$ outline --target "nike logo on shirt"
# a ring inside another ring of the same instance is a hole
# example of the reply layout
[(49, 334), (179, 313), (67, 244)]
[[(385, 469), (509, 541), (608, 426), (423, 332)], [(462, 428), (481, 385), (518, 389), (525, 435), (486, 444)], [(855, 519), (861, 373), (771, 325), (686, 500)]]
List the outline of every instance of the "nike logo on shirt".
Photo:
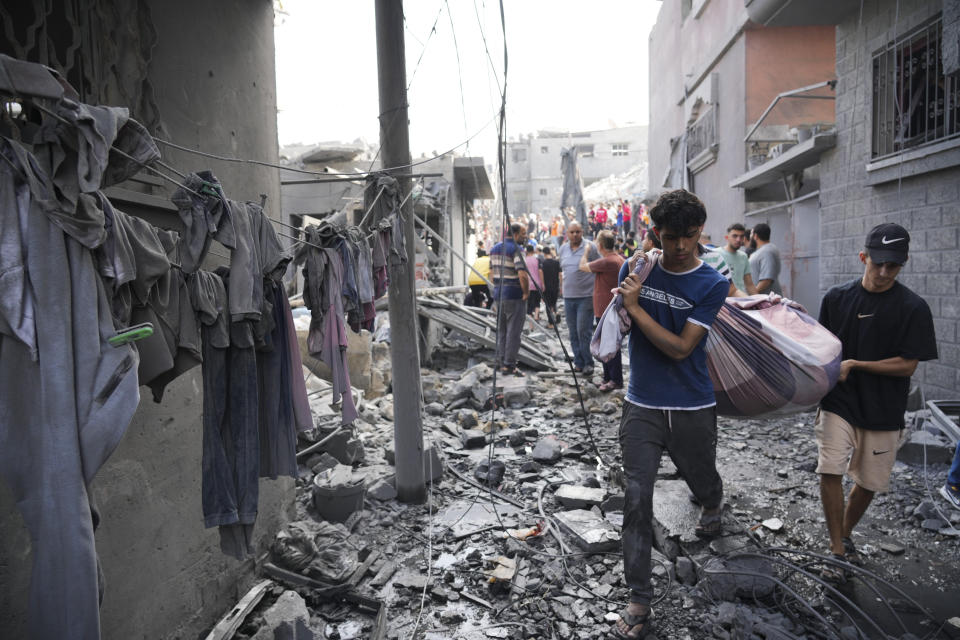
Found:
[(888, 240), (885, 235), (881, 240), (882, 244), (886, 245), (887, 244), (891, 244), (891, 243), (905, 240), (905, 238), (896, 238)]
[(872, 317), (876, 314), (870, 313), (872, 314), (862, 314), (858, 313), (858, 318), (861, 319)]
[(874, 450), (873, 451), (873, 455), (879, 455), (884, 454), (889, 452), (889, 450), (880, 451)]

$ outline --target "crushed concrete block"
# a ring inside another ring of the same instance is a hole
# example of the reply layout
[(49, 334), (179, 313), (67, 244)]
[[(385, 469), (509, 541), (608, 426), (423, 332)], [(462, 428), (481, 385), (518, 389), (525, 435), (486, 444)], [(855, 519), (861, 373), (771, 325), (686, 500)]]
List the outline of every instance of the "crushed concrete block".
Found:
[(555, 438), (546, 438), (539, 441), (534, 448), (531, 454), (532, 459), (537, 462), (547, 464), (554, 464), (561, 458), (562, 452), (562, 446)]
[[(318, 458), (318, 460), (312, 464), (311, 470), (317, 474), (335, 467), (341, 463), (327, 452), (322, 452)], [(311, 462), (314, 460), (311, 457)]]
[(606, 498), (600, 505), (601, 510), (605, 512), (616, 511), (623, 511), (625, 506), (625, 494), (614, 494)]
[(481, 430), (475, 429), (466, 429), (460, 433), (461, 442), (466, 449), (475, 449), (484, 447), (487, 443), (486, 435)]
[(654, 533), (658, 546), (662, 549), (669, 546), (668, 539), (678, 539), (682, 542), (694, 542), (698, 540), (695, 534), (695, 528), (700, 518), (700, 509), (689, 501), (688, 496), (689, 490), (685, 481), (681, 480), (657, 480), (654, 490), (653, 502)]
[(581, 509), (559, 512), (554, 517), (565, 531), (572, 535), (577, 545), (585, 551), (592, 553), (615, 550), (619, 547), (620, 537), (613, 525), (600, 516), (591, 511)]
[(392, 581), (393, 586), (417, 590), (421, 590), (428, 586), (432, 586), (434, 581), (426, 576), (410, 571), (404, 571), (395, 575)]
[(555, 492), (555, 497), (565, 509), (583, 509), (598, 505), (603, 502), (606, 493), (603, 489), (599, 489), (573, 485), (563, 485)]
[(924, 464), (925, 459), (927, 464), (948, 464), (952, 462), (955, 450), (955, 446), (951, 444), (945, 439), (923, 430), (909, 432), (909, 436), (897, 453), (897, 460), (910, 464)]
[(264, 623), (250, 640), (314, 640), (314, 635), (309, 627), (310, 613), (303, 598), (296, 591), (288, 590), (283, 592), (274, 604), (264, 613), (263, 618)]
[(904, 546), (897, 543), (889, 542), (884, 542), (879, 545), (881, 549), (892, 555), (900, 555), (904, 553), (906, 549)]
[(393, 423), (394, 417), (394, 409), (393, 402), (391, 401), (382, 400), (380, 406), (380, 415), (386, 420)]
[(507, 388), (504, 392), (504, 401), (507, 407), (516, 409), (525, 407), (531, 401), (531, 393), (525, 388)]
[(385, 478), (379, 479), (371, 486), (367, 488), (367, 496), (382, 501), (393, 500), (398, 496), (394, 484), (394, 480), (391, 476), (389, 479)]
[(697, 580), (696, 568), (693, 562), (689, 557), (684, 556), (680, 556), (676, 559), (675, 566), (677, 579), (683, 584), (691, 586), (696, 584)]
[[(762, 599), (772, 595), (776, 585), (774, 581), (766, 576), (773, 576), (773, 564), (765, 558), (732, 556), (724, 558), (715, 558), (710, 564), (710, 570), (701, 583), (701, 588), (707, 591), (712, 597), (729, 602), (735, 601), (738, 597)], [(753, 575), (744, 575), (735, 572), (749, 573)]]
[(784, 526), (783, 521), (779, 518), (774, 517), (765, 520), (761, 523), (763, 527), (771, 531), (776, 532), (780, 531)]
[(525, 473), (539, 473), (542, 469), (541, 465), (534, 461), (527, 461), (522, 464), (520, 468), (520, 472)]
[(526, 443), (526, 438), (522, 432), (514, 431), (508, 435), (508, 441), (510, 446), (515, 448), (524, 446)]
[(457, 419), (460, 425), (465, 429), (469, 429), (475, 427), (479, 423), (477, 412), (471, 409), (460, 409), (457, 414)]
[(445, 412), (445, 408), (443, 404), (439, 402), (431, 402), (425, 405), (424, 410), (428, 415), (437, 416), (441, 415)]
[(436, 482), (440, 480), (444, 473), (444, 466), (437, 445), (434, 444), (424, 451), (424, 460), (423, 465), (425, 482)]

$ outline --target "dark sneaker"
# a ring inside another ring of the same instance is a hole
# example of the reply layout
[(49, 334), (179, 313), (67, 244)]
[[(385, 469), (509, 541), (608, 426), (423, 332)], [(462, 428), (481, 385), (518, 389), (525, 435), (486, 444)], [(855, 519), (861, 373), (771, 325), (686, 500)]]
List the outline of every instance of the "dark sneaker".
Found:
[(960, 509), (960, 487), (945, 484), (940, 489), (940, 493), (955, 509)]

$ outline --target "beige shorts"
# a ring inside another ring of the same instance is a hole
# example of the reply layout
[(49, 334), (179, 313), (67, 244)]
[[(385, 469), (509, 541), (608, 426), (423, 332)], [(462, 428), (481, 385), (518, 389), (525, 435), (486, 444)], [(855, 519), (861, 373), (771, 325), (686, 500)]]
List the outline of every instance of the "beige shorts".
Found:
[(842, 476), (847, 472), (855, 482), (865, 489), (876, 492), (886, 491), (901, 439), (904, 430), (881, 431), (864, 429), (853, 426), (836, 414), (822, 410), (817, 413), (815, 425), (815, 435), (819, 453), (816, 473)]

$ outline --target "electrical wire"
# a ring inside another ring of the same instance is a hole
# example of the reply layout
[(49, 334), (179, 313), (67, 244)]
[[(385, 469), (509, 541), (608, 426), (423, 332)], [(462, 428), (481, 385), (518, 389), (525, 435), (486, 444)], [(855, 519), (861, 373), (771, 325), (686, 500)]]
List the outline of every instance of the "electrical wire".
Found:
[(382, 169), (357, 172), (320, 172), (251, 159), (223, 156), (189, 148), (160, 138), (153, 138), (157, 143), (189, 153), (203, 157), (228, 162), (250, 164), (274, 168), (301, 174), (321, 176), (361, 177), (380, 172), (389, 173), (403, 169), (423, 165), (445, 156), (468, 144), (472, 140), (481, 134), (491, 124), (497, 119), (499, 115), (495, 114), (467, 139), (439, 154), (410, 163)]

